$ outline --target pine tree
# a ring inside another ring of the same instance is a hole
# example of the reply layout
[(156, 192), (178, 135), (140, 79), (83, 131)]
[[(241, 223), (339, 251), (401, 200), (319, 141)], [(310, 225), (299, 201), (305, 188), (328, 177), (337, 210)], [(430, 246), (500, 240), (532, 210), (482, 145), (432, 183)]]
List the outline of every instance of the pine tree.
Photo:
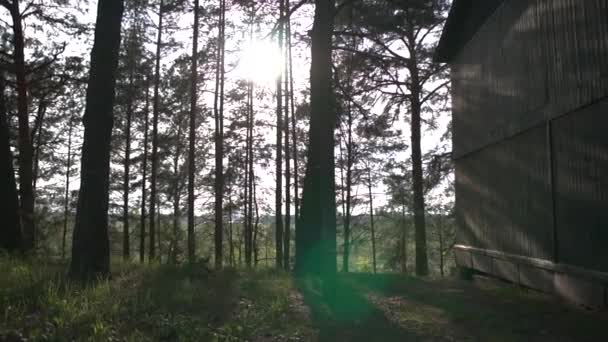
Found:
[(194, 230), (194, 221), (195, 217), (194, 204), (195, 171), (196, 167), (195, 158), (196, 126), (197, 103), (198, 63), (198, 53), (199, 9), (199, 0), (194, 0), (193, 14), (194, 16), (193, 27), (191, 73), (190, 103), (189, 126), (188, 169), (188, 226), (187, 231), (188, 253), (188, 261), (192, 264), (195, 260), (196, 250)]
[(70, 272), (73, 277), (85, 280), (109, 275), (109, 270), (108, 209), (110, 144), (113, 121), (113, 106), (121, 31), (121, 22), (123, 11), (123, 0), (99, 0), (94, 44), (91, 53), (91, 66), (86, 98), (86, 107), (83, 119), (85, 130), (82, 157), (81, 183), (73, 239)]
[(296, 272), (300, 274), (312, 273), (332, 278), (336, 271), (336, 214), (335, 191), (334, 146), (334, 130), (337, 121), (332, 84), (332, 72), (331, 67), (333, 20), (335, 9), (335, 2), (331, 0), (315, 0), (315, 14), (312, 32), (311, 55), (311, 76), (310, 99), (311, 113), (306, 173), (304, 183), (301, 212), (296, 227)]
[(0, 193), (2, 197), (2, 204), (0, 214), (4, 221), (0, 230), (0, 248), (12, 253), (20, 251), (22, 247), (22, 243), (21, 228), (18, 213), (19, 205), (13, 165), (13, 156), (10, 147), (10, 142), (8, 122), (6, 113), (5, 96), (5, 84), (4, 73), (0, 72), (0, 180)]

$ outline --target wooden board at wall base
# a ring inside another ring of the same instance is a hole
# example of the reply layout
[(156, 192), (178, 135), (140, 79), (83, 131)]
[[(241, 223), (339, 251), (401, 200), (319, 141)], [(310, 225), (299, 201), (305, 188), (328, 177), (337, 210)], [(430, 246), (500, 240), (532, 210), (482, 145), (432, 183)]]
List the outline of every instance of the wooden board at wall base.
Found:
[(512, 262), (498, 259), (494, 259), (494, 274), (499, 277), (509, 281), (516, 284), (519, 284), (519, 274), (518, 265)]
[(545, 292), (550, 293), (554, 293), (554, 273), (551, 271), (545, 270), (537, 267), (519, 264), (519, 281), (520, 285), (539, 290)]

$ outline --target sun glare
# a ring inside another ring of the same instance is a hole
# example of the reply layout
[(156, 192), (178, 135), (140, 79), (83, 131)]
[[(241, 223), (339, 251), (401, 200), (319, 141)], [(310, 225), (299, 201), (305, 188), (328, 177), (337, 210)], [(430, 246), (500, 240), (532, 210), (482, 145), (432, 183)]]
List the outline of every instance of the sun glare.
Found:
[(272, 41), (266, 41), (256, 40), (247, 44), (243, 50), (240, 66), (240, 73), (244, 77), (258, 85), (267, 86), (273, 85), (277, 78), (281, 73), (283, 62), (277, 46)]

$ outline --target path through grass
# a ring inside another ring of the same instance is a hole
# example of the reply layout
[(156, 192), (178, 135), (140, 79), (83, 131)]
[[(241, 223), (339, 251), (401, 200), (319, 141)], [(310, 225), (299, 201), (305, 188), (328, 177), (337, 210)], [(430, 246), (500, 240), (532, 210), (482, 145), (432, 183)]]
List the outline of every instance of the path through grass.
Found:
[(0, 341), (250, 341), (259, 342), (282, 341), (528, 341), (608, 341), (608, 316), (604, 313), (590, 312), (558, 301), (551, 297), (509, 286), (485, 286), (467, 282), (430, 280), (394, 275), (374, 275), (352, 274), (338, 276), (336, 290), (329, 295), (322, 281), (311, 279), (295, 281), (287, 274), (274, 270), (209, 272), (203, 265), (188, 266), (115, 264), (113, 278), (85, 287), (71, 283), (64, 278), (65, 264), (38, 261), (24, 262), (0, 258)]

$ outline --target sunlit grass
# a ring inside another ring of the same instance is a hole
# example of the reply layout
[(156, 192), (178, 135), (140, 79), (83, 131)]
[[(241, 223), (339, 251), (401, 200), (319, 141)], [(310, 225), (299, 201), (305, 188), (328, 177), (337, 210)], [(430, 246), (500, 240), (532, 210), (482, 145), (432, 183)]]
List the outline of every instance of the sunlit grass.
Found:
[(217, 339), (224, 341), (247, 339), (255, 335), (289, 334), (297, 336), (307, 333), (305, 324), (292, 323), (297, 317), (293, 315), (290, 299), (295, 290), (288, 274), (267, 271), (238, 273), (229, 269), (219, 272), (209, 272), (202, 266), (145, 265), (114, 263), (112, 278), (86, 286), (70, 282), (65, 276), (66, 265), (33, 260), (27, 262), (2, 258), (0, 262), (0, 314), (0, 340), (23, 337), (32, 340), (153, 341), (163, 340), (200, 341)]

